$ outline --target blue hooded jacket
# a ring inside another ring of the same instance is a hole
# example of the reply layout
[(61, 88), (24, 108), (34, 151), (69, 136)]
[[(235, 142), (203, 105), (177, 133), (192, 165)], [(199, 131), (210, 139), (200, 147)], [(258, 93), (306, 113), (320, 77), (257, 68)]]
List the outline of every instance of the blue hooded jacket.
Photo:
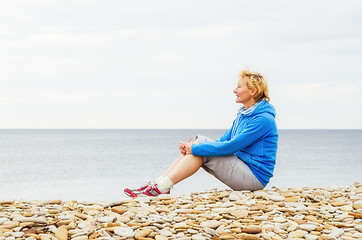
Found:
[(264, 100), (258, 102), (248, 109), (246, 110), (243, 106), (239, 111), (236, 118), (233, 123), (232, 127), (218, 140), (211, 142), (206, 142), (192, 145), (192, 154), (196, 156), (221, 156), (234, 154), (246, 163), (252, 172), (263, 185), (266, 186), (273, 174), (276, 158), (278, 139), (278, 132), (275, 117), (276, 114), (275, 109), (270, 103)]

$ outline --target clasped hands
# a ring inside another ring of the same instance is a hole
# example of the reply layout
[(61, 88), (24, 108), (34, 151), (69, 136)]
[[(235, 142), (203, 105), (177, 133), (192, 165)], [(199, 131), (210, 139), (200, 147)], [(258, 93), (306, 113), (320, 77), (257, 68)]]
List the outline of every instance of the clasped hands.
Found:
[(194, 144), (193, 140), (191, 138), (190, 140), (187, 144), (187, 142), (181, 142), (179, 143), (179, 147), (181, 154), (185, 155), (190, 154), (192, 154), (192, 144)]

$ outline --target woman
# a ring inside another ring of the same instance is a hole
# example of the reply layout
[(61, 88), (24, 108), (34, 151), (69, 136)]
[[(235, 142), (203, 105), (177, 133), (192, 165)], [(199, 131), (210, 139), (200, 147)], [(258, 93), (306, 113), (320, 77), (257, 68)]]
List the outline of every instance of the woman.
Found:
[(231, 128), (218, 140), (214, 141), (203, 136), (197, 136), (195, 140), (188, 143), (180, 141), (179, 148), (182, 155), (169, 167), (169, 169), (153, 182), (148, 182), (148, 184), (137, 189), (130, 189), (126, 188), (124, 191), (129, 197), (146, 196), (157, 196), (160, 194), (170, 193), (172, 186), (192, 175), (201, 167), (234, 190), (261, 190), (266, 186), (273, 174), (276, 158), (278, 134), (275, 118), (275, 109), (269, 102), (268, 88), (263, 76), (256, 72), (251, 72), (247, 70), (242, 70), (239, 75), (240, 78), (237, 86), (234, 90), (236, 97), (236, 103), (241, 103), (243, 106), (238, 112), (237, 116), (233, 123)]

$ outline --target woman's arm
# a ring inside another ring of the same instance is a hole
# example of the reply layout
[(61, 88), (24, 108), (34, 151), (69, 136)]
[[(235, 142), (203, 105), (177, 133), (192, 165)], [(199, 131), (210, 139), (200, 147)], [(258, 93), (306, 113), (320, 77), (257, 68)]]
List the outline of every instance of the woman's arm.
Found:
[(238, 120), (239, 116), (235, 119), (234, 119), (233, 123), (230, 129), (225, 132), (220, 138), (219, 140), (214, 140), (217, 142), (222, 142), (226, 141), (231, 140), (231, 136), (232, 130), (234, 126), (235, 125), (237, 120)]
[(227, 141), (231, 139), (231, 134), (232, 128), (230, 129), (226, 132), (219, 138), (221, 139), (217, 141), (222, 142)]
[(233, 154), (238, 151), (244, 149), (256, 141), (271, 129), (272, 125), (271, 120), (264, 116), (259, 115), (254, 118), (247, 127), (241, 133), (237, 135), (234, 139), (222, 142), (221, 141), (213, 142), (206, 142), (198, 144), (192, 144), (192, 154), (198, 156), (218, 156), (229, 155)]

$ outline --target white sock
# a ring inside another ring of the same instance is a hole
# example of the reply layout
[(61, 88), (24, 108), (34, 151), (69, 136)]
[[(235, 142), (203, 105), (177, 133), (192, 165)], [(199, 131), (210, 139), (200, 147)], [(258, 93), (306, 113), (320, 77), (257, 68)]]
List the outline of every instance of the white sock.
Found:
[(159, 176), (155, 181), (155, 183), (160, 182), (161, 182), (164, 177), (163, 175)]
[(165, 193), (169, 191), (173, 186), (174, 185), (172, 181), (166, 176), (167, 177), (160, 176), (156, 181), (157, 186), (158, 188), (161, 193)]

